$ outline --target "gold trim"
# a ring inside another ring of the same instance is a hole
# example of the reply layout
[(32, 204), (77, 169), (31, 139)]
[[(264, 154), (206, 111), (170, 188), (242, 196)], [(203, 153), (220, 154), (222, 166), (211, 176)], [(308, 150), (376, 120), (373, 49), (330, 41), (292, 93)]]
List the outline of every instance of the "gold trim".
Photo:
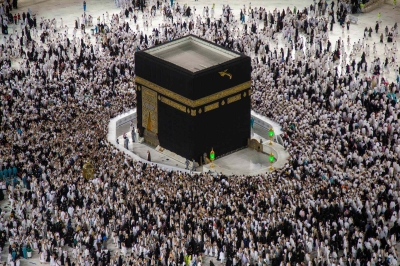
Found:
[(218, 108), (219, 106), (219, 102), (215, 102), (215, 103), (208, 105), (204, 107), (204, 112), (207, 112)]
[(235, 102), (241, 99), (241, 94), (239, 94), (228, 98), (227, 101), (228, 104)]
[(230, 78), (228, 79), (232, 79), (232, 74), (227, 72), (229, 70), (227, 69), (225, 70), (217, 73), (221, 74), (219, 75), (222, 77), (226, 76)]
[(223, 99), (221, 103), (222, 106), (225, 105), (225, 101)]
[(196, 110), (192, 109), (191, 112), (191, 116), (196, 116)]
[(135, 80), (136, 84), (141, 84), (157, 92), (183, 104), (190, 107), (195, 108), (215, 101), (220, 99), (237, 93), (250, 88), (251, 84), (251, 80), (238, 85), (205, 97), (201, 98), (197, 100), (193, 100), (189, 99), (169, 90), (158, 85), (154, 83), (137, 76)]
[(186, 113), (186, 107), (178, 103), (176, 103), (176, 102), (164, 97), (161, 97), (161, 102), (168, 105), (181, 111)]
[(158, 133), (158, 111), (157, 92), (154, 91), (145, 87), (144, 86), (142, 93), (142, 126), (156, 134)]
[(198, 111), (199, 115), (200, 114), (202, 113), (202, 109), (200, 108)]

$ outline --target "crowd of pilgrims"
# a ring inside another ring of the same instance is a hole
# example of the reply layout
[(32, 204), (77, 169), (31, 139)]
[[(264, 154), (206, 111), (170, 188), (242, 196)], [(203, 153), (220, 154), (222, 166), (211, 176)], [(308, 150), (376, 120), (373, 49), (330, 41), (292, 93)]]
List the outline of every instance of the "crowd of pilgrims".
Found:
[[(147, 34), (137, 30), (151, 24), (150, 18), (158, 15), (149, 8), (136, 12), (127, 0), (121, 7), (121, 13), (99, 17), (98, 26), (102, 30), (93, 37), (83, 28), (73, 30), (72, 37), (66, 25), (42, 18), (38, 29), (33, 21), (21, 21), (21, 29), (5, 36), (0, 48), (1, 67), (0, 84), (0, 168), (3, 192), (10, 205), (10, 210), (0, 210), (0, 246), (7, 259), (4, 265), (18, 265), (31, 255), (51, 265), (201, 265), (204, 257), (211, 257), (226, 265), (397, 265), (396, 241), (400, 233), (399, 105), (397, 101), (399, 69), (395, 58), (396, 44), (385, 50), (386, 60), (376, 55), (376, 48), (370, 56), (366, 40), (360, 40), (352, 46), (348, 37), (346, 50), (344, 37), (331, 45), (328, 24), (346, 23), (349, 3), (333, 1), (330, 6), (323, 1), (300, 10), (290, 9), (268, 11), (261, 7), (243, 6), (239, 20), (229, 6), (224, 6), (220, 18), (210, 18), (208, 10), (196, 15), (194, 7), (188, 18), (184, 8), (169, 8), (167, 2), (156, 5), (164, 21)], [(135, 107), (134, 72), (134, 52), (181, 37), (192, 34), (252, 57), (252, 109), (282, 124), (285, 147), (290, 153), (289, 163), (282, 169), (259, 176), (190, 175), (180, 172), (163, 170), (153, 163), (145, 164), (133, 160), (106, 141), (108, 119)], [(96, 167), (95, 179), (89, 180), (82, 179), (82, 166), (88, 158)], [(382, 78), (390, 71), (396, 72), (397, 82)], [(391, 31), (394, 41), (398, 37), (396, 24)], [(369, 41), (379, 40), (378, 31)], [(143, 21), (143, 27), (139, 25), (139, 16)], [(20, 67), (11, 67), (11, 61)], [(365, 67), (368, 61), (373, 67)]]

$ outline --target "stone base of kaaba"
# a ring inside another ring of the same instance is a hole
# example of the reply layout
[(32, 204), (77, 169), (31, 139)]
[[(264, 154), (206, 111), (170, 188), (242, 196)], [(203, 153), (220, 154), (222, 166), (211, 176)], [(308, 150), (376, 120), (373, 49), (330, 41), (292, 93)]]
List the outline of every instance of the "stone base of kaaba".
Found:
[[(179, 162), (181, 164), (186, 165), (186, 158), (183, 157), (162, 147), (160, 146), (159, 146), (155, 148), (155, 151), (159, 152), (161, 154), (170, 158), (175, 161)], [(189, 169), (193, 169), (193, 165), (192, 161), (189, 161)], [(200, 166), (199, 165), (196, 161), (195, 163), (195, 167), (196, 169)]]

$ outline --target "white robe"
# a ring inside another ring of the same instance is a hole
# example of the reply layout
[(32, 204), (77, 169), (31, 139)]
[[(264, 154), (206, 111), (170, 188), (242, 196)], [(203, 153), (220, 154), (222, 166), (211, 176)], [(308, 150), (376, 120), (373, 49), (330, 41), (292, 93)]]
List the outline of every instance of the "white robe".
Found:
[(204, 255), (207, 256), (209, 255), (209, 251), (207, 246), (205, 246), (205, 250)]
[(225, 259), (225, 255), (223, 251), (222, 250), (219, 254), (219, 259), (222, 261), (226, 260)]
[(46, 252), (47, 253), (46, 251), (42, 251), (40, 255), (40, 261), (41, 263), (45, 263), (46, 261), (46, 256), (47, 258), (46, 254), (47, 256)]

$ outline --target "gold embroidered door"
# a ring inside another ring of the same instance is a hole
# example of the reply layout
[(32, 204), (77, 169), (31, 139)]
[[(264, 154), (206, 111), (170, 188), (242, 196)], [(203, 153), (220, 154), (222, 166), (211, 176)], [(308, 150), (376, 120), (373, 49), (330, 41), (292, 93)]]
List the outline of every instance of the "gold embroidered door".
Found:
[(142, 125), (145, 129), (154, 133), (158, 134), (158, 115), (157, 96), (157, 92), (154, 91), (143, 86), (142, 95)]

